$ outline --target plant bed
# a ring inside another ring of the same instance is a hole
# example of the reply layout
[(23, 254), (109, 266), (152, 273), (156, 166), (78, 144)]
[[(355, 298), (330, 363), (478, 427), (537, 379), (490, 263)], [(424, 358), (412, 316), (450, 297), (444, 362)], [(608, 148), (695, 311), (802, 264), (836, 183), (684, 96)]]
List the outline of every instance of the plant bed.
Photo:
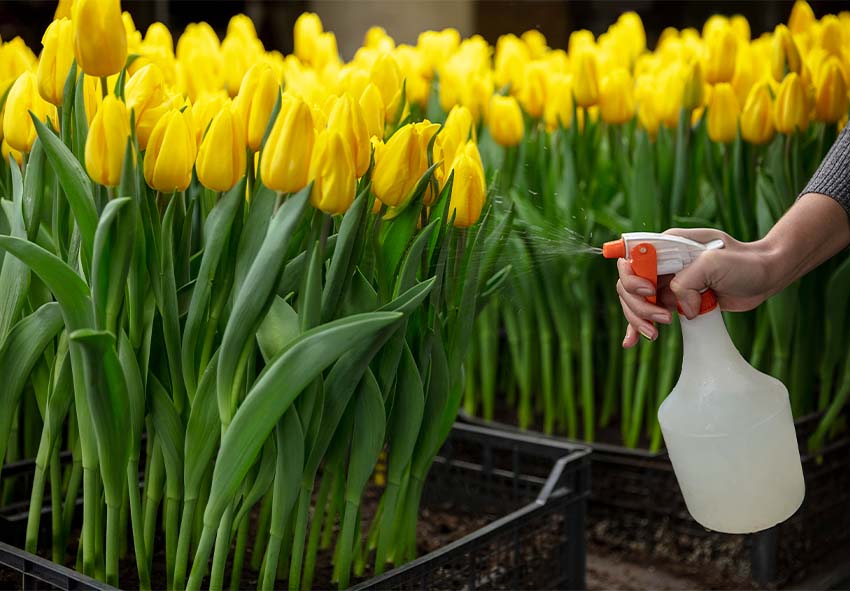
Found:
[[(850, 433), (844, 432), (825, 445), (819, 454), (809, 454), (805, 445), (821, 418), (821, 414), (812, 414), (795, 421), (806, 485), (806, 495), (803, 505), (789, 520), (768, 531), (753, 535), (728, 535), (706, 530), (691, 518), (687, 510), (667, 454), (603, 443), (591, 443), (594, 486), (588, 510), (588, 540), (592, 544), (633, 557), (651, 557), (666, 563), (679, 565), (679, 574), (699, 574), (705, 565), (711, 564), (711, 576), (704, 581), (707, 585), (744, 586), (761, 585), (780, 586), (799, 581), (813, 574), (809, 569), (840, 548), (850, 545)], [(508, 424), (488, 421), (463, 415), (463, 421), (519, 432), (517, 428)]]
[[(584, 589), (585, 548), (584, 531), (586, 501), (589, 495), (590, 475), (589, 448), (527, 434), (503, 432), (472, 425), (457, 424), (430, 470), (423, 497), (418, 534), (420, 558), (371, 579), (368, 572), (354, 584), (356, 589), (422, 589), (426, 588), (509, 589)], [(63, 567), (8, 546), (10, 554), (0, 553), (0, 581), (5, 589), (10, 581), (18, 581), (25, 569), (33, 563), (59, 575), (38, 578), (56, 588), (91, 588), (70, 583), (64, 587), (56, 577), (79, 575)], [(26, 511), (19, 506), (9, 511), (0, 511), (0, 538), (9, 539), (25, 529)], [(317, 569), (316, 588), (330, 588), (329, 552), (324, 555), (325, 570)], [(241, 583), (244, 588), (256, 588), (256, 575), (246, 569)], [(122, 579), (134, 580), (132, 572), (122, 570)], [(125, 566), (132, 571), (133, 560), (129, 555)], [(366, 502), (363, 515), (375, 507)], [(377, 501), (379, 490), (376, 486), (374, 497)], [(98, 589), (109, 588), (98, 582)], [(23, 463), (17, 473), (24, 474)]]

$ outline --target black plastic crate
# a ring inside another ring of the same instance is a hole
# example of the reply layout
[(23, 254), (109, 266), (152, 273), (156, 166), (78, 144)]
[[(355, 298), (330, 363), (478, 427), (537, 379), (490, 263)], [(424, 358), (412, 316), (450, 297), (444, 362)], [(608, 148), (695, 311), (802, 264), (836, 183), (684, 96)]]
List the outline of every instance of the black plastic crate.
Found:
[[(594, 485), (588, 510), (588, 537), (591, 541), (629, 554), (662, 556), (682, 564), (711, 564), (719, 575), (751, 581), (760, 585), (781, 585), (810, 576), (809, 568), (842, 547), (850, 554), (850, 433), (846, 432), (830, 441), (818, 454), (807, 453), (807, 442), (822, 417), (819, 413), (799, 418), (795, 423), (806, 485), (806, 495), (803, 505), (790, 519), (767, 531), (752, 535), (730, 535), (709, 531), (694, 521), (687, 510), (667, 454), (606, 444), (591, 444)], [(516, 427), (464, 416), (463, 421), (518, 432)]]
[[(450, 503), (452, 508), (472, 513), (496, 513), (504, 516), (450, 544), (379, 576), (365, 581), (352, 589), (585, 589), (585, 511), (590, 492), (590, 449), (586, 446), (526, 434), (514, 433), (458, 423), (431, 468), (423, 495), (423, 506)], [(51, 562), (4, 544), (0, 553), (0, 576), (5, 568), (28, 574), (36, 565), (41, 576), (24, 581), (47, 583), (42, 588), (107, 590), (111, 588)], [(0, 539), (24, 530), (26, 519), (25, 506), (0, 510)], [(27, 473), (23, 462), (14, 467), (18, 474)]]

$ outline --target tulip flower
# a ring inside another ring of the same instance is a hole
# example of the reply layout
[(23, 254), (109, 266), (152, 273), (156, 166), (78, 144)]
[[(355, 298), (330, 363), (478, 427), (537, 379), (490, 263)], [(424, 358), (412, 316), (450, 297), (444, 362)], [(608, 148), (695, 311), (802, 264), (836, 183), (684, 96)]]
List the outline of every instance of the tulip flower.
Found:
[(144, 39), (144, 45), (159, 47), (167, 53), (173, 56), (174, 50), (173, 38), (168, 28), (162, 22), (154, 22), (148, 27)]
[(752, 88), (742, 111), (740, 123), (742, 136), (745, 141), (758, 145), (768, 143), (774, 137), (774, 120), (773, 105), (768, 84), (762, 83)]
[(581, 50), (593, 49), (595, 45), (595, 39), (593, 34), (591, 31), (584, 29), (572, 31), (569, 37), (568, 44), (568, 52), (570, 56), (576, 55)]
[(367, 31), (364, 37), (364, 47), (377, 50), (382, 52), (391, 51), (396, 47), (395, 42), (392, 37), (389, 36), (384, 28), (379, 26), (372, 26)]
[(36, 137), (36, 132), (34, 124), (30, 116), (31, 111), (40, 121), (45, 121), (49, 118), (53, 121), (53, 125), (58, 127), (55, 107), (43, 99), (38, 92), (36, 76), (32, 71), (26, 71), (19, 76), (8, 91), (3, 114), (3, 136), (11, 148), (21, 152), (30, 152)]
[(454, 215), (454, 227), (466, 228), (476, 223), (480, 217), (486, 197), (486, 182), (479, 152), (476, 143), (470, 140), (466, 142), (455, 158), (452, 166), (454, 176), (449, 208), (449, 216)]
[(311, 155), (313, 151), (315, 133), (313, 119), (310, 108), (301, 99), (284, 93), (280, 111), (264, 147), (260, 163), (260, 171), (263, 183), (271, 189), (281, 192), (296, 192), (307, 185), (309, 176)]
[(733, 29), (727, 23), (722, 26), (713, 30), (707, 40), (707, 54), (705, 64), (705, 80), (710, 84), (714, 84), (731, 81), (734, 73), (738, 40)]
[(547, 99), (546, 92), (546, 66), (542, 61), (528, 63), (525, 67), (522, 84), (518, 97), (526, 113), (533, 117), (537, 118), (542, 116), (545, 104)]
[(126, 35), (119, 0), (75, 0), (72, 9), (73, 17), (75, 54), (79, 67), (88, 75), (102, 77), (118, 73), (124, 66), (128, 52)]
[(280, 87), (270, 66), (263, 63), (257, 63), (249, 69), (242, 80), (239, 91), (234, 103), (238, 111), (247, 134), (248, 147), (253, 151), (258, 151), (268, 125), (271, 114), (280, 92)]
[(780, 24), (776, 28), (773, 35), (771, 58), (771, 73), (776, 81), (782, 81), (787, 73), (792, 73), (801, 74), (802, 62), (798, 48), (788, 28), (784, 25)]
[(320, 18), (314, 13), (303, 13), (298, 18), (295, 23), (293, 31), (294, 39), (294, 52), (298, 59), (305, 63), (311, 63), (316, 51), (317, 40), (323, 32), (323, 27)]
[(818, 42), (819, 46), (830, 55), (841, 56), (842, 50), (842, 27), (839, 18), (834, 15), (825, 15), (821, 21), (820, 32)]
[(245, 131), (240, 112), (236, 111), (235, 105), (231, 104), (222, 109), (213, 119), (199, 149), (196, 164), (198, 179), (205, 187), (217, 191), (228, 191), (245, 174), (247, 161)]
[(83, 83), (84, 106), (87, 123), (91, 124), (103, 100), (103, 93), (101, 89), (101, 79), (96, 77), (88, 76), (81, 73), (77, 83)]
[(729, 83), (721, 83), (714, 86), (708, 105), (708, 116), (707, 129), (709, 137), (713, 141), (721, 143), (729, 143), (735, 139), (737, 132), (740, 109), (738, 101), (733, 89)]
[(372, 189), (378, 199), (383, 203), (389, 206), (394, 207), (402, 203), (412, 192), (421, 175), (419, 170), (421, 158), (420, 151), (420, 142), (413, 124), (409, 124), (396, 131), (385, 144), (377, 144), (375, 150), (375, 164), (372, 175)]
[(2, 141), (2, 153), (3, 161), (8, 164), (10, 155), (16, 162), (20, 167), (23, 163), (23, 156), (21, 152), (10, 147), (8, 143), (5, 138)]
[(515, 97), (494, 95), (491, 100), (488, 117), (488, 125), (492, 138), (501, 145), (507, 147), (518, 145), (524, 134), (524, 125), (521, 111)]
[(310, 176), (314, 183), (312, 189), (310, 197), (312, 205), (322, 211), (329, 214), (343, 214), (354, 201), (356, 183), (354, 161), (347, 144), (342, 135), (332, 128), (328, 128), (318, 135), (313, 150), (310, 167)]
[(328, 117), (328, 127), (336, 130), (346, 143), (354, 163), (355, 173), (358, 178), (364, 175), (370, 165), (371, 153), (370, 138), (363, 113), (358, 102), (354, 101), (349, 94), (345, 94), (336, 99)]
[(786, 76), (779, 88), (775, 104), (775, 122), (776, 130), (782, 133), (790, 134), (797, 130), (803, 130), (808, 126), (809, 116), (809, 107), (806, 90), (801, 79), (797, 74), (792, 72)]
[(743, 15), (734, 15), (730, 20), (730, 24), (739, 42), (746, 44), (751, 40), (751, 29), (748, 21)]
[(843, 75), (840, 63), (837, 58), (831, 57), (820, 69), (815, 91), (815, 118), (820, 121), (831, 123), (835, 123), (848, 114), (848, 86)]
[(225, 90), (220, 90), (216, 92), (203, 92), (192, 105), (192, 113), (195, 130), (196, 142), (199, 147), (207, 129), (215, 115), (229, 106), (231, 102)]
[(574, 109), (572, 95), (572, 89), (569, 76), (562, 74), (552, 74), (548, 81), (547, 96), (549, 97), (544, 108), (544, 120), (548, 129), (552, 131), (560, 125), (566, 128), (571, 125)]
[(142, 150), (146, 149), (151, 133), (160, 118), (174, 106), (174, 98), (167, 94), (162, 72), (156, 64), (148, 64), (143, 67), (127, 80), (125, 91), (125, 96), (127, 107), (134, 112), (136, 131), (139, 145)]
[(536, 60), (542, 58), (549, 50), (546, 38), (538, 29), (532, 29), (524, 32), (521, 36), (522, 41), (524, 42), (529, 51), (531, 58)]
[(449, 57), (459, 46), (461, 41), (459, 32), (456, 29), (448, 28), (441, 31), (426, 31), (418, 35), (417, 44), (424, 56), (431, 70), (436, 69), (446, 62)]
[(392, 121), (396, 117), (399, 106), (402, 99), (401, 92), (403, 78), (399, 67), (394, 57), (390, 54), (383, 54), (372, 66), (370, 72), (370, 80), (380, 91), (382, 100), (385, 106), (385, 114), (388, 121)]
[(62, 106), (64, 91), (64, 84), (70, 70), (73, 59), (73, 27), (71, 21), (65, 17), (58, 20), (54, 20), (47, 28), (42, 39), (43, 50), (38, 63), (37, 78), (39, 92), (44, 99), (57, 106)]
[(70, 19), (72, 15), (71, 13), (72, 5), (74, 0), (59, 0), (54, 14), (54, 20), (58, 20), (64, 18)]
[(120, 181), (123, 163), (129, 138), (131, 133), (129, 112), (125, 105), (121, 100), (110, 93), (103, 100), (89, 128), (85, 146), (85, 166), (90, 177), (96, 182), (106, 186), (117, 186)]
[(359, 104), (363, 114), (369, 136), (382, 139), (384, 134), (385, 118), (385, 107), (380, 92), (376, 86), (370, 82), (365, 88), (359, 98)]
[(496, 84), (501, 87), (510, 84), (516, 84), (523, 80), (526, 65), (530, 60), (530, 54), (527, 46), (514, 35), (510, 34), (499, 37), (497, 42), (494, 66)]
[(459, 150), (475, 133), (474, 121), (468, 108), (458, 105), (450, 111), (442, 128), (436, 138), (433, 148), (433, 161), (442, 163), (435, 170), (435, 175), (441, 189), (444, 185), (452, 163)]
[(197, 149), (191, 115), (185, 111), (173, 109), (161, 117), (151, 132), (144, 158), (143, 172), (148, 185), (157, 191), (166, 192), (184, 191), (190, 185)]
[(617, 68), (603, 77), (600, 87), (599, 102), (600, 115), (605, 122), (611, 124), (621, 124), (633, 119), (635, 112), (635, 102), (633, 88), (633, 82), (627, 70), (623, 68)]
[(573, 66), (573, 88), (575, 101), (578, 106), (586, 108), (595, 105), (598, 100), (598, 81), (596, 57), (590, 50), (584, 50), (579, 52), (574, 61)]
[(788, 27), (792, 33), (797, 34), (803, 33), (809, 30), (816, 20), (814, 13), (810, 5), (804, 0), (797, 0), (794, 5), (791, 12), (788, 23)]
[(704, 105), (704, 80), (701, 67), (699, 61), (694, 60), (686, 67), (685, 74), (685, 81), (682, 96), (682, 106), (689, 111)]

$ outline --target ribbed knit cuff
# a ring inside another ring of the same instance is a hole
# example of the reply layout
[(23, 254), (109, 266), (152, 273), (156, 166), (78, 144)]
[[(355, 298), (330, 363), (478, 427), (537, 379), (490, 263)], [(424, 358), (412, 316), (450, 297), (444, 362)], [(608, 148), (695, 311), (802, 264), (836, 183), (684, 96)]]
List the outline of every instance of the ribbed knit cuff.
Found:
[(814, 174), (798, 197), (808, 193), (818, 193), (834, 198), (843, 208), (850, 219), (850, 123), (842, 131)]

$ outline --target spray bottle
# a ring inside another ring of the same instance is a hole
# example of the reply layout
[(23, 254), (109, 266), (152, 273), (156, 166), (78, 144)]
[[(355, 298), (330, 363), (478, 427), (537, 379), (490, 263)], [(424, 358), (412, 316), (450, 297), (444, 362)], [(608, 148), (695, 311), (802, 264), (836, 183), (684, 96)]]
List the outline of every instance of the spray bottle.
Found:
[[(675, 387), (659, 408), (658, 417), (667, 450), (688, 509), (695, 520), (708, 529), (726, 533), (750, 533), (767, 529), (789, 518), (802, 505), (805, 489), (799, 452), (787, 389), (780, 381), (756, 370), (740, 355), (727, 332), (714, 292), (707, 290), (702, 293), (699, 315), (691, 321), (680, 315), (684, 352), (681, 375)], [(718, 240), (703, 244), (677, 236), (652, 233), (627, 233), (619, 240), (607, 243), (603, 247), (604, 258), (628, 258), (635, 273), (657, 285), (657, 276), (678, 273), (705, 251), (723, 247), (723, 242)], [(654, 304), (656, 297), (646, 298)]]

